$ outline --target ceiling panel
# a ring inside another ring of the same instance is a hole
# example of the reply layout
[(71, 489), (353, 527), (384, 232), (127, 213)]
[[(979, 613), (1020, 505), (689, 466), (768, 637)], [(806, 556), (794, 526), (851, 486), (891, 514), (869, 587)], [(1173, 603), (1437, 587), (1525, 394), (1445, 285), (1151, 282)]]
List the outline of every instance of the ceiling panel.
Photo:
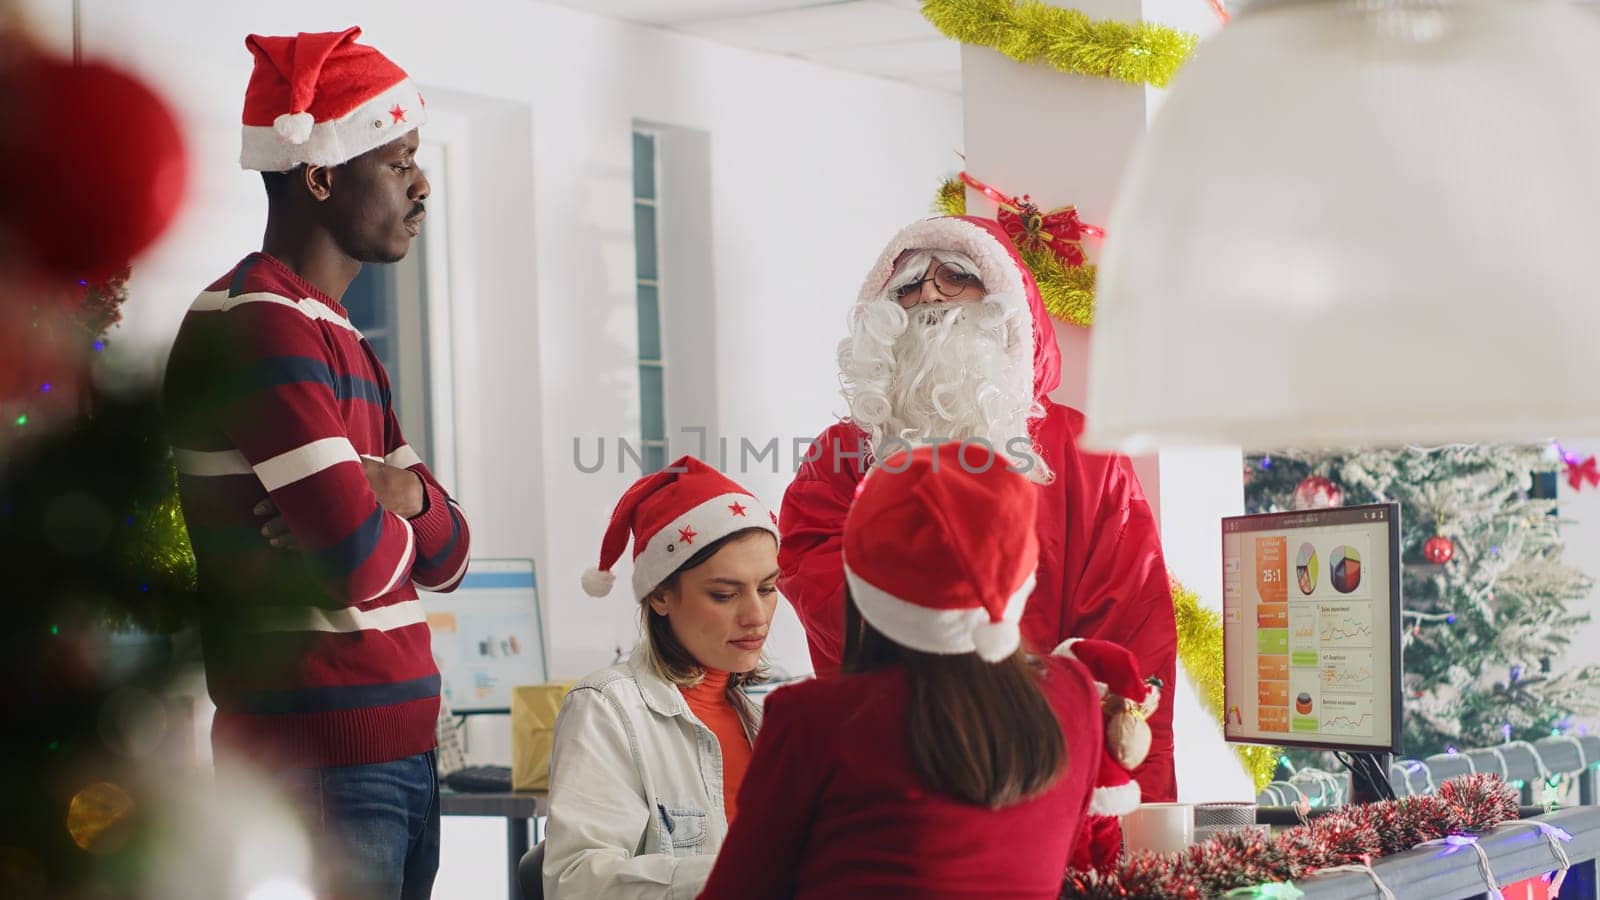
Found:
[(864, 46), (825, 48), (800, 54), (806, 59), (825, 65), (894, 78), (954, 72), (959, 75), (961, 54), (958, 43), (940, 39)]
[(822, 6), (701, 21), (679, 26), (677, 30), (746, 48), (781, 54), (797, 54), (834, 47), (892, 43), (920, 39), (936, 33), (918, 13), (873, 0), (855, 0)]
[(913, 76), (900, 79), (918, 86), (958, 95), (962, 93), (963, 87), (961, 71), (959, 69), (952, 71)]
[(609, 17), (660, 26), (674, 26), (693, 22), (774, 12), (828, 4), (834, 0), (556, 0), (563, 5)]
[(558, 0), (569, 7), (693, 35), (748, 50), (799, 57), (818, 64), (903, 81), (946, 92), (960, 92), (960, 45), (943, 37), (920, 15), (920, 0)]

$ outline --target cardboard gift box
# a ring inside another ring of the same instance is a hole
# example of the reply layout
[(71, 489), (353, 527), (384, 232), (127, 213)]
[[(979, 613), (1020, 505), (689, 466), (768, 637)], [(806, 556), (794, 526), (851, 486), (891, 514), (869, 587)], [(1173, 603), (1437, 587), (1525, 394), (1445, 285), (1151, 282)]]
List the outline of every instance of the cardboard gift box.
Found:
[(517, 791), (546, 791), (549, 786), (549, 764), (557, 715), (572, 682), (512, 687), (511, 709), (512, 735), (512, 790)]

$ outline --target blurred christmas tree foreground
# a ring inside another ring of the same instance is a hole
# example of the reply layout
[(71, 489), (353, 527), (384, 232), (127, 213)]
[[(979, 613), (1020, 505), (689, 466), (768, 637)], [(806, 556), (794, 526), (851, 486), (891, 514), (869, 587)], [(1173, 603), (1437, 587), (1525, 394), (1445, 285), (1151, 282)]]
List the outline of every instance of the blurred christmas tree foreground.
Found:
[(195, 660), (183, 642), (165, 638), (199, 605), (189, 548), (174, 494), (175, 479), (154, 384), (131, 385), (98, 364), (125, 301), (128, 264), (168, 226), (183, 200), (187, 156), (170, 106), (139, 80), (109, 65), (67, 59), (37, 45), (14, 5), (0, 0), (0, 104), (8, 113), (0, 153), (8, 161), (0, 192), (0, 562), (5, 629), (0, 629), (0, 707), (6, 711), (6, 737), (0, 741), (0, 896), (7, 900), (231, 896), (223, 890), (170, 889), (173, 874), (232, 872), (204, 842), (229, 833), (218, 816), (173, 814), (194, 796), (195, 728), (179, 718), (172, 686)]
[(1561, 659), (1575, 629), (1590, 617), (1574, 608), (1594, 587), (1591, 578), (1562, 560), (1564, 546), (1554, 500), (1555, 474), (1562, 462), (1543, 447), (1457, 445), (1439, 448), (1252, 454), (1245, 459), (1246, 507), (1251, 514), (1330, 505), (1399, 502), (1402, 512), (1404, 746), (1406, 755), (1418, 758), (1454, 747), (1464, 750), (1519, 739), (1536, 739), (1573, 728), (1576, 719), (1600, 713), (1599, 666), (1568, 666)]

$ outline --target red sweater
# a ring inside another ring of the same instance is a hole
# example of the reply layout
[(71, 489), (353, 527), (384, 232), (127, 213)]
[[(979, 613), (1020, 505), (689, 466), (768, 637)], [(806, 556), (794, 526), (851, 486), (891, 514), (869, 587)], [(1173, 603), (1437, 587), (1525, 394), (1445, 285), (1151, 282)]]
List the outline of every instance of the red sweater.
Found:
[(1041, 682), (1067, 737), (1068, 766), (1059, 780), (1042, 794), (998, 811), (965, 804), (927, 790), (913, 770), (903, 733), (907, 686), (902, 668), (857, 675), (827, 677), (779, 689), (767, 698), (764, 720), (738, 802), (740, 813), (721, 849), (701, 900), (795, 897), (1035, 898), (1049, 900), (1058, 896), (1068, 859), (1086, 815), (1102, 738), (1097, 690), (1086, 670), (1074, 660), (1047, 657)]
[[(465, 573), (470, 539), (466, 519), (405, 441), (392, 409), (388, 376), (341, 306), (272, 257), (253, 253), (198, 297), (183, 321), (169, 360), (164, 389), (182, 502), (207, 608), (201, 625), (209, 691), (218, 708), (212, 736), (219, 747), (245, 752), (268, 766), (333, 766), (389, 761), (433, 748), (440, 679), (430, 652), (430, 634), (416, 590), (451, 591)], [(362, 471), (361, 455), (418, 472), (425, 485), (425, 509), (409, 521), (383, 509)], [(269, 547), (252, 508), (269, 495), (302, 547), (296, 552)]]

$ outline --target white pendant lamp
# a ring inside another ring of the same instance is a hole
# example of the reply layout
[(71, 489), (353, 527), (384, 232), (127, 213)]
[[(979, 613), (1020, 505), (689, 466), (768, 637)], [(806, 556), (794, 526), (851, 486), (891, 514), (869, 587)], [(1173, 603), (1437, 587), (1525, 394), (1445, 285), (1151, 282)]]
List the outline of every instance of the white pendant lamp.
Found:
[(1465, 440), (1538, 440), (1559, 434), (1600, 434), (1600, 60), (1600, 14), (1558, 0), (1266, 0), (1242, 12), (1186, 64), (1133, 160), (1108, 223), (1091, 345), (1087, 412), (1091, 444), (1137, 452), (1176, 444), (1225, 444), (1251, 447), (1373, 445)]

